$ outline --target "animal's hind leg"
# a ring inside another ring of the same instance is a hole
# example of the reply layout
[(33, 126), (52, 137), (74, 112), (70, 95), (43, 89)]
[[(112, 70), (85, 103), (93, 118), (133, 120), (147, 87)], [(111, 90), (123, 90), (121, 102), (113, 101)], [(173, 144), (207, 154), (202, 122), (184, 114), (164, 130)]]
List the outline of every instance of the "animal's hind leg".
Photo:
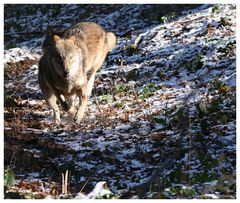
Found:
[(53, 109), (55, 119), (55, 123), (58, 125), (59, 125), (61, 121), (60, 118), (60, 112), (57, 102), (57, 97), (53, 94), (46, 99), (46, 100), (51, 108)]
[(75, 119), (75, 121), (77, 124), (81, 124), (80, 123), (84, 115), (85, 109), (87, 105), (87, 85), (83, 85), (80, 91), (79, 89), (77, 93), (78, 94), (80, 101), (80, 105), (77, 112)]
[(87, 96), (90, 97), (91, 95), (91, 94), (93, 87), (94, 82), (97, 69), (96, 71), (92, 72), (90, 77), (87, 83)]

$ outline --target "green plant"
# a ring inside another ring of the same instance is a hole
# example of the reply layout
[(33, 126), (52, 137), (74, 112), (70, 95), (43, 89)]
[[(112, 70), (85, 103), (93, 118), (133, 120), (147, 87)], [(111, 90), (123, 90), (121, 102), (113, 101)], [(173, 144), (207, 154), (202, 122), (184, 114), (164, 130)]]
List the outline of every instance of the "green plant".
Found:
[(161, 16), (160, 18), (160, 22), (163, 23), (167, 23), (168, 22), (177, 16), (177, 13), (173, 11), (173, 13), (172, 11), (169, 15)]
[(225, 84), (221, 81), (219, 77), (215, 77), (215, 78), (210, 84), (209, 90), (211, 93), (215, 93), (216, 90), (220, 93), (224, 94), (230, 92), (231, 90), (231, 86), (229, 86)]
[(127, 54), (131, 56), (135, 54), (136, 54), (138, 46), (134, 44), (132, 44), (125, 46), (123, 49), (124, 52), (125, 50)]
[(161, 125), (166, 125), (167, 123), (167, 122), (166, 118), (153, 117), (152, 122), (154, 123), (163, 124)]
[(110, 191), (106, 190), (106, 194), (102, 195), (100, 195), (97, 197), (95, 198), (98, 199), (119, 199), (120, 197), (120, 195), (114, 194)]
[(141, 99), (145, 99), (149, 97), (153, 94), (153, 90), (147, 86), (147, 87), (144, 88), (142, 92), (140, 97)]
[(129, 81), (134, 80), (132, 81), (136, 81), (139, 77), (139, 73), (137, 69), (135, 69), (137, 68), (133, 69), (126, 74), (126, 79)]
[(196, 194), (196, 193), (195, 189), (189, 188), (190, 187), (180, 186), (173, 186), (169, 188), (166, 188), (163, 192), (164, 197), (169, 198), (173, 197), (173, 196), (177, 197), (186, 198), (191, 198), (195, 196)]
[(214, 81), (211, 83), (210, 91), (213, 90), (218, 90), (223, 86), (223, 82), (218, 78), (220, 77), (215, 77)]
[(16, 44), (15, 44), (11, 42), (12, 43), (7, 44), (5, 47), (6, 50), (13, 49), (11, 48), (16, 48)]
[(128, 86), (125, 84), (120, 84), (122, 85), (117, 85), (116, 88), (116, 93), (120, 93), (118, 94), (122, 93), (125, 93), (129, 91), (130, 90), (129, 86)]
[(17, 105), (15, 101), (14, 100), (13, 96), (6, 93), (4, 95), (4, 106), (10, 108), (14, 109), (17, 108)]
[(186, 112), (186, 111), (185, 107), (180, 107), (174, 115), (174, 120), (178, 122), (183, 122), (181, 121), (186, 120), (186, 114), (185, 116)]
[(220, 5), (218, 4), (214, 5), (212, 8), (212, 12), (213, 14), (221, 12), (220, 11)]
[(155, 91), (160, 90), (162, 87), (160, 85), (156, 85), (152, 83), (150, 83), (144, 87), (140, 95), (140, 97), (142, 100), (148, 98), (153, 95)]
[(177, 13), (175, 12), (171, 12), (171, 18), (175, 18), (177, 15)]
[(14, 185), (15, 179), (15, 175), (12, 169), (7, 169), (4, 176), (4, 188), (7, 189), (12, 186)]
[(199, 54), (199, 55), (196, 56), (195, 61), (195, 65), (196, 69), (201, 69), (203, 66), (202, 57), (203, 56)]
[(125, 107), (126, 103), (126, 101), (121, 101), (116, 104), (116, 105), (118, 109), (121, 109)]
[(108, 94), (101, 96), (101, 102), (103, 102), (105, 104), (109, 103), (111, 101), (112, 97), (112, 95)]
[(220, 21), (221, 25), (225, 26), (230, 25), (231, 25), (230, 20), (226, 17), (221, 17)]
[(167, 23), (168, 21), (168, 17), (167, 16), (163, 16), (160, 18), (160, 22), (163, 23)]
[(231, 118), (231, 114), (225, 113), (227, 112), (223, 112), (219, 111), (221, 112), (217, 112), (216, 116), (218, 117), (220, 122), (223, 124), (227, 124), (228, 122)]
[(200, 102), (199, 104), (199, 108), (202, 113), (207, 114), (207, 107), (205, 102)]
[(182, 190), (181, 188), (179, 192), (181, 196), (188, 197), (189, 198), (190, 197), (194, 197), (195, 194), (196, 196), (196, 191), (194, 189), (190, 188), (182, 188)]

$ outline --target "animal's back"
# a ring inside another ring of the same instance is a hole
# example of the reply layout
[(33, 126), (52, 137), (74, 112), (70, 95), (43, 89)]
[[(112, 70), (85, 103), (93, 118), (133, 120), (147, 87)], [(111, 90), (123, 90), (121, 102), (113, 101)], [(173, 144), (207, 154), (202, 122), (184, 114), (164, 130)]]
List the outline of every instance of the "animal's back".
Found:
[(75, 36), (77, 41), (86, 45), (89, 52), (90, 53), (95, 53), (99, 52), (99, 49), (102, 49), (106, 42), (106, 34), (102, 27), (95, 23), (91, 22), (83, 22), (75, 25), (68, 29), (64, 32), (64, 37), (67, 38), (72, 37), (70, 36)]

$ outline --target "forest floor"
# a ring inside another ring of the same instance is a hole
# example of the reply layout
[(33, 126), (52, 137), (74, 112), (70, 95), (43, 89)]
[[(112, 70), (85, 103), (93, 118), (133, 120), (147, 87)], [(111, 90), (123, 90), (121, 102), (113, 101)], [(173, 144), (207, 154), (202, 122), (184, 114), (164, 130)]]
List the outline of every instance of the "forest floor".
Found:
[[(172, 198), (236, 198), (236, 5), (219, 5), (71, 5), (57, 5), (4, 5), (4, 147), (5, 191), (5, 198), (58, 198), (62, 190), (62, 173), (69, 171), (69, 198), (79, 198), (80, 191), (88, 194), (100, 181), (106, 181), (113, 198)], [(72, 125), (67, 122), (67, 114), (62, 115), (63, 120), (61, 126), (56, 126), (53, 121), (53, 113), (44, 100), (38, 84), (38, 62), (42, 54), (41, 45), (44, 39), (44, 30), (50, 25), (57, 30), (62, 30), (77, 22), (92, 21), (100, 24), (108, 31), (114, 32), (118, 39), (116, 48), (110, 52), (102, 68), (97, 74), (92, 95), (89, 100), (83, 121), (80, 125)]]

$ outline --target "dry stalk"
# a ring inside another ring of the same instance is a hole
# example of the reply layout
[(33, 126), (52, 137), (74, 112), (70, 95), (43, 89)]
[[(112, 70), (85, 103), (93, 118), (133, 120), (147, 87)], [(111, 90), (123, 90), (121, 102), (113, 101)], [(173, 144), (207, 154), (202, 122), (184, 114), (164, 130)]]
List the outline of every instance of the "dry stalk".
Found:
[(68, 187), (67, 189), (68, 183), (68, 169), (65, 173), (65, 177), (63, 172), (62, 175), (62, 194), (67, 195), (68, 193)]

